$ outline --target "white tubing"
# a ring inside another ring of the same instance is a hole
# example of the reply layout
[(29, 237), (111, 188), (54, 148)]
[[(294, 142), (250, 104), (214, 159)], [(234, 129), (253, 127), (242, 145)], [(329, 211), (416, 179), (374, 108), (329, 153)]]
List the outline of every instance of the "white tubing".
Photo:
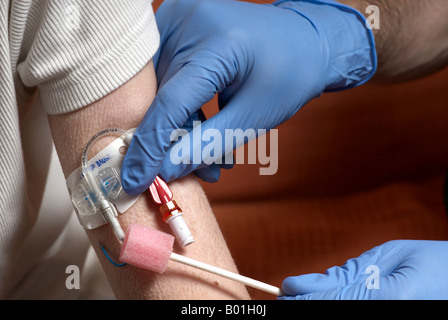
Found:
[(191, 266), (223, 277), (236, 281), (240, 282), (250, 287), (261, 290), (276, 296), (280, 296), (284, 295), (283, 291), (279, 288), (244, 276), (210, 265), (175, 253), (172, 253), (170, 257), (171, 260)]
[(81, 162), (82, 172), (84, 175), (90, 188), (94, 191), (100, 205), (100, 209), (104, 217), (110, 224), (114, 232), (119, 240), (123, 241), (125, 235), (123, 230), (116, 217), (116, 209), (111, 207), (114, 206), (107, 201), (92, 172), (88, 166), (89, 157), (89, 153), (90, 149), (95, 142), (101, 137), (105, 135), (115, 135), (119, 134), (122, 135), (124, 141), (125, 141), (129, 144), (131, 137), (131, 133), (124, 130), (120, 128), (110, 128), (99, 131), (95, 134), (87, 143), (82, 153)]

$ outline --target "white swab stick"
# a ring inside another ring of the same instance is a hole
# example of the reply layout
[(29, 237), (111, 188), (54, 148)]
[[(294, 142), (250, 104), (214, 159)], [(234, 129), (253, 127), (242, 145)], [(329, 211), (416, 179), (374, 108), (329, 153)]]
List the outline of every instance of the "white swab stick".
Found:
[(281, 289), (271, 285), (240, 275), (196, 260), (174, 253), (173, 250), (174, 236), (157, 230), (137, 225), (131, 225), (128, 229), (123, 243), (120, 255), (120, 261), (128, 263), (138, 267), (160, 273), (164, 273), (170, 260), (171, 260), (227, 278), (236, 281), (240, 282), (250, 287), (258, 289), (272, 294), (278, 296), (284, 295)]
[(279, 296), (283, 295), (283, 291), (279, 288), (248, 277), (243, 276), (205, 263), (177, 254), (173, 252), (170, 257), (170, 261), (171, 260), (203, 270), (232, 280), (240, 282), (250, 287), (261, 290), (274, 295)]

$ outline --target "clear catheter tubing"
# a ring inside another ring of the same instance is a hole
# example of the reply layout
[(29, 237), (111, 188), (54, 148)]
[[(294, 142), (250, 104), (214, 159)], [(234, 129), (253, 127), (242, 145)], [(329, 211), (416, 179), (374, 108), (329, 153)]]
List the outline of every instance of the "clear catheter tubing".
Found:
[(127, 131), (119, 128), (108, 128), (100, 131), (95, 134), (87, 143), (82, 153), (81, 162), (82, 172), (92, 190), (93, 190), (98, 200), (102, 214), (104, 215), (106, 219), (111, 225), (116, 235), (120, 241), (123, 241), (125, 235), (116, 217), (117, 213), (116, 210), (105, 197), (94, 176), (92, 170), (90, 170), (88, 165), (89, 155), (90, 149), (95, 142), (100, 138), (107, 135), (116, 135), (118, 134), (122, 136), (124, 141), (129, 145), (129, 141), (125, 135), (131, 134)]

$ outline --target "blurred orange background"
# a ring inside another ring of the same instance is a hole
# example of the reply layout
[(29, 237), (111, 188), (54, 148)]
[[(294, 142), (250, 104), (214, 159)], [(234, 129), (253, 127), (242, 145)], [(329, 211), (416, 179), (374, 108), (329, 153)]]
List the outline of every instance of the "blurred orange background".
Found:
[[(212, 184), (201, 182), (213, 208), (241, 274), (278, 286), (286, 276), (322, 272), (389, 240), (398, 239), (419, 239), (448, 240), (448, 221), (442, 193), (448, 165), (448, 68), (428, 77), (407, 83), (380, 86), (369, 84), (343, 92), (326, 94), (305, 106), (290, 120), (278, 127), (278, 172), (271, 176), (259, 175), (260, 164), (235, 165), (232, 170), (223, 170), (220, 181)], [(203, 108), (208, 116), (218, 111), (216, 97)], [(254, 299), (274, 299), (269, 294), (249, 289)], [(154, 0), (155, 11), (162, 1)]]

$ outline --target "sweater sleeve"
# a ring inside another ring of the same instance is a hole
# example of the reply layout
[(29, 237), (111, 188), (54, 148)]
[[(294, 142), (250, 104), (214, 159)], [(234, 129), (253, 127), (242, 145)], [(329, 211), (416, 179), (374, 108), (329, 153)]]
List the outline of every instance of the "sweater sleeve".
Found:
[(152, 0), (97, 0), (93, 1), (73, 0), (49, 0), (45, 1), (35, 1), (28, 14), (26, 31), (24, 35), (25, 52), (21, 52), (22, 60), (18, 62), (17, 70), (21, 79), (26, 87), (38, 87), (44, 108), (48, 114), (59, 114), (73, 111), (90, 104), (116, 89), (134, 76), (151, 60), (159, 46), (159, 35), (152, 6)]

